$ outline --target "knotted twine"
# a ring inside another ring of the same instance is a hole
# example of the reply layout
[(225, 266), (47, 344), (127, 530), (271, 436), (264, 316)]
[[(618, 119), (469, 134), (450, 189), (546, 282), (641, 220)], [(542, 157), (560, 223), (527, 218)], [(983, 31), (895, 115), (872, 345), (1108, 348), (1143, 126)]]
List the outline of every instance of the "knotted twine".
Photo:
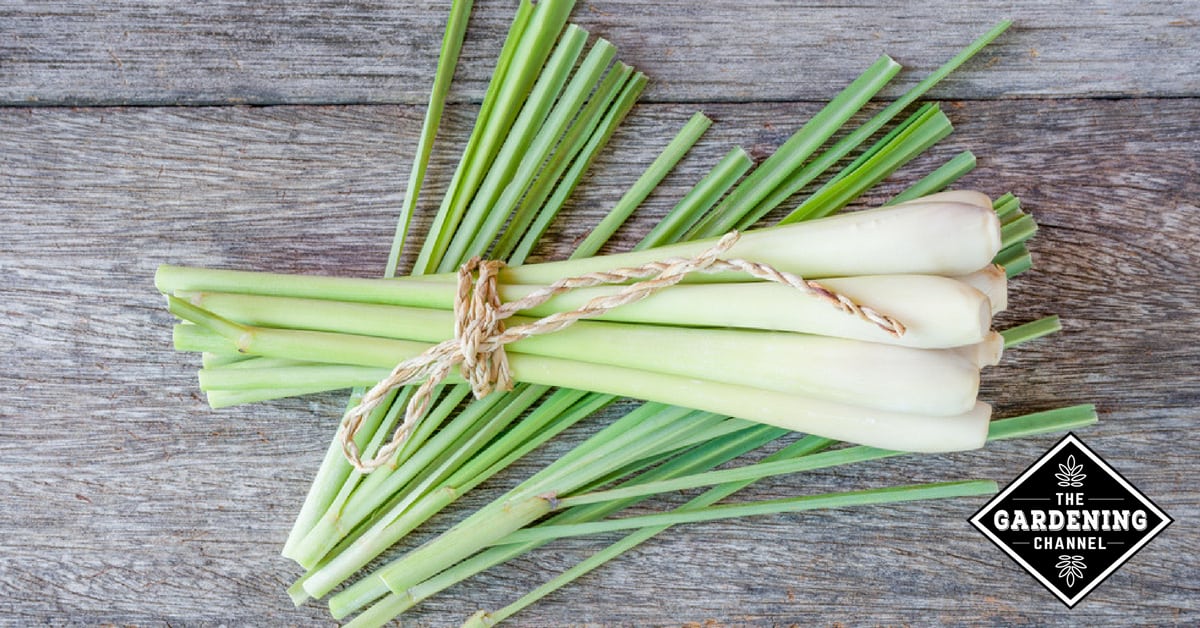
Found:
[[(688, 274), (740, 271), (759, 279), (787, 285), (827, 302), (844, 313), (854, 315), (897, 337), (904, 335), (906, 327), (895, 319), (794, 274), (743, 259), (722, 259), (718, 257), (738, 242), (739, 232), (733, 231), (722, 237), (714, 246), (692, 258), (670, 258), (638, 266), (588, 273), (562, 279), (516, 300), (501, 304), (496, 281), (503, 262), (474, 257), (459, 268), (454, 310), (454, 336), (397, 365), (387, 377), (365, 393), (358, 404), (344, 415), (337, 434), (345, 457), (358, 470), (367, 474), (387, 463), (427, 412), (435, 389), (457, 366), (478, 400), (497, 388), (511, 391), (513, 382), (504, 345), (532, 336), (555, 332), (586, 318), (596, 317), (620, 306), (639, 301), (656, 292), (681, 282)], [(392, 390), (419, 381), (423, 381), (408, 401), (403, 421), (389, 442), (380, 447), (373, 458), (363, 460), (355, 438), (366, 416), (380, 405)], [(634, 279), (641, 279), (612, 294), (595, 297), (577, 309), (552, 314), (533, 322), (506, 329), (504, 321), (518, 312), (536, 307), (553, 297), (578, 288), (621, 283)]]

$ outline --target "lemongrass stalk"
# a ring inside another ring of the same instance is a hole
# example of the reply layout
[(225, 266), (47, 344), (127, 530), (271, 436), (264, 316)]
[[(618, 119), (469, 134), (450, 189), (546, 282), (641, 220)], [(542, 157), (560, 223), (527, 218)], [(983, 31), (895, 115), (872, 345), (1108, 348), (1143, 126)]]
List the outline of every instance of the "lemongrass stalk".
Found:
[[(250, 390), (217, 390), (205, 392), (205, 400), (211, 409), (219, 409), (292, 397), (297, 397), (335, 390), (340, 390), (345, 387), (330, 389), (326, 382), (321, 385), (310, 389), (294, 388), (258, 388)], [(368, 423), (364, 422), (364, 430)], [(339, 447), (338, 454), (342, 453)]]
[[(540, 368), (520, 354), (568, 360), (572, 370), (583, 370), (589, 363), (696, 378), (720, 379), (731, 384), (810, 396), (895, 411), (937, 414), (959, 414), (970, 409), (978, 386), (978, 372), (973, 364), (961, 361), (954, 352), (921, 351), (871, 342), (860, 342), (810, 335), (582, 322), (554, 334), (532, 337), (509, 345), (518, 363)], [(298, 355), (318, 356), (334, 365), (200, 371), (202, 390), (228, 390), (283, 387), (290, 382), (303, 388), (324, 380), (342, 386), (372, 382), (385, 377), (387, 365), (429, 345), (377, 338), (394, 332), (385, 305), (376, 320), (369, 319), (365, 307), (317, 310), (284, 305), (282, 315), (264, 320), (272, 325), (299, 323), (308, 329), (353, 324), (353, 334), (241, 327), (235, 336), (241, 350), (249, 352), (278, 351), (294, 358)], [(954, 347), (982, 341), (988, 332), (988, 302), (980, 292), (952, 280), (936, 278), (955, 285), (974, 300), (965, 315), (977, 319), (977, 326)], [(438, 327), (420, 327), (418, 331), (440, 333), (439, 341), (449, 337), (452, 322), (447, 319)], [(913, 337), (922, 333), (922, 321), (909, 316)], [(957, 323), (952, 319), (929, 326), (945, 331)], [(920, 284), (906, 283), (896, 290), (903, 296), (906, 287)], [(937, 309), (954, 310), (950, 304)]]
[(953, 130), (950, 121), (937, 107), (933, 107), (909, 128), (898, 134), (889, 150), (883, 150), (864, 162), (853, 177), (848, 177), (829, 182), (818, 190), (783, 219), (779, 224), (788, 224), (802, 220), (822, 217), (844, 206), (909, 161), (949, 134)]
[[(687, 377), (717, 379), (729, 383), (891, 411), (939, 415), (961, 414), (973, 406), (979, 383), (978, 365), (953, 350), (924, 350), (877, 343), (801, 334), (581, 323), (555, 334), (533, 337), (509, 346), (517, 353), (570, 360), (573, 368), (585, 368), (591, 363)], [(325, 364), (308, 364), (258, 369), (204, 369), (200, 373), (202, 391), (284, 387), (290, 383), (306, 388), (325, 381), (333, 388), (370, 384), (388, 376), (388, 368)]]
[[(578, 330), (604, 329), (616, 334), (636, 333), (640, 325), (715, 327), (798, 332), (923, 348), (941, 348), (976, 343), (989, 331), (994, 298), (1003, 305), (1003, 278), (990, 277), (991, 271), (964, 276), (968, 281), (929, 275), (890, 275), (822, 279), (823, 286), (904, 322), (906, 334), (896, 338), (878, 327), (831, 306), (828, 302), (790, 287), (772, 283), (696, 284), (675, 286), (557, 332), (535, 340), (521, 340), (509, 346), (518, 352), (530, 345), (561, 347), (569, 351)], [(446, 341), (453, 333), (453, 315), (448, 310), (296, 298), (218, 293), (179, 293), (191, 303), (226, 318), (254, 326), (316, 330), (430, 342)], [(595, 298), (608, 297), (621, 290), (617, 287), (595, 287), (564, 294), (525, 312), (534, 317), (584, 307)], [(178, 349), (207, 350), (223, 347), (190, 327), (179, 331)], [(507, 286), (500, 289), (502, 300), (524, 298), (535, 286)], [(530, 322), (529, 317), (517, 316), (509, 319), (513, 325)], [(992, 297), (979, 290), (971, 282), (992, 292)], [(685, 333), (671, 329), (662, 334)]]
[(241, 362), (258, 360), (262, 359), (254, 356), (249, 356), (219, 352), (202, 352), (201, 363), (204, 368), (214, 368), (233, 365)]
[[(455, 232), (439, 266), (471, 256), (466, 249), (474, 236), (490, 233), (491, 229), (482, 227), (485, 221), (499, 220), (501, 224), (508, 213), (500, 207), (515, 205), (516, 200), (565, 124), (578, 111), (582, 98), (594, 87), (595, 79), (586, 71), (593, 63), (598, 71), (605, 67), (616, 49), (602, 40), (592, 49), (599, 55), (590, 55), (568, 88), (564, 90), (568, 75), (574, 66), (586, 42), (587, 32), (574, 25), (568, 25), (507, 135), (493, 165), (488, 171)], [(511, 198), (505, 206), (499, 203), (502, 193)]]
[(1037, 224), (1031, 216), (1024, 215), (1002, 227), (1002, 248), (1006, 248), (1023, 242), (1029, 239), (1035, 235), (1037, 230)]
[[(563, 28), (574, 4), (574, 0), (544, 0), (534, 7), (527, 27), (523, 31), (513, 53), (511, 64), (503, 75), (493, 75), (493, 84), (500, 85), (495, 93), (495, 104), (484, 124), (476, 124), (458, 169), (435, 219), (433, 228), (427, 236), (414, 268), (415, 273), (422, 274), (436, 268), (436, 260), (441, 259), (470, 201), (493, 162), (537, 75), (550, 53), (558, 34)], [(522, 0), (521, 6), (529, 5), (529, 0)]]
[(678, 239), (709, 211), (720, 199), (753, 165), (753, 161), (742, 147), (736, 147), (729, 151), (705, 177), (701, 179), (651, 231), (635, 246), (633, 250), (642, 250), (664, 245)]
[(637, 72), (624, 86), (614, 102), (577, 157), (561, 178), (550, 197), (544, 203), (520, 240), (513, 247), (511, 239), (498, 243), (495, 253), (499, 255), (507, 254), (514, 263), (524, 263), (566, 201), (633, 107), (648, 81), (643, 73)]
[(1011, 328), (1000, 332), (1003, 338), (1005, 348), (1011, 348), (1062, 330), (1061, 322), (1058, 316), (1049, 316)]
[[(859, 303), (894, 317), (906, 325), (905, 335), (896, 337), (873, 325), (833, 308), (826, 302), (779, 284), (756, 283), (679, 285), (595, 317), (597, 321), (619, 322), (653, 325), (681, 325), (707, 327), (727, 327), (807, 333), (918, 348), (942, 348), (972, 344), (981, 340), (989, 329), (992, 308), (987, 296), (966, 283), (951, 278), (928, 275), (867, 275), (822, 279), (822, 285)], [(528, 311), (528, 315), (541, 316), (582, 307), (592, 298), (614, 293), (617, 288), (595, 287), (566, 293)], [(500, 292), (521, 295), (526, 289), (513, 286)]]
[(555, 184), (570, 167), (581, 151), (588, 146), (590, 137), (603, 120), (612, 103), (619, 99), (624, 89), (633, 79), (635, 72), (630, 66), (618, 62), (609, 70), (577, 117), (572, 122), (553, 153), (542, 167), (542, 171), (517, 208), (504, 231), (496, 241), (496, 255), (501, 256), (514, 249), (521, 236), (535, 219), (539, 210), (554, 191)]
[(969, 151), (963, 151), (891, 199), (888, 204), (896, 204), (918, 199), (919, 198), (942, 190), (972, 170), (976, 164), (976, 156)]
[[(428, 596), (485, 569), (532, 550), (542, 544), (534, 542), (493, 547), (425, 582), (411, 587), (400, 595), (392, 594), (363, 614), (367, 620), (387, 621)], [(488, 614), (494, 621), (500, 621), (577, 578), (667, 529), (667, 524), (642, 528), (587, 558), (550, 581), (497, 612)], [(989, 441), (1077, 428), (1096, 422), (1094, 407), (1079, 406), (993, 422), (989, 431)], [(637, 497), (626, 500), (613, 500), (571, 508), (549, 520), (550, 524), (593, 520), (633, 501)], [(831, 441), (807, 437), (766, 458), (763, 462), (772, 462), (811, 454), (829, 445)], [(751, 484), (753, 480), (718, 485), (688, 502), (683, 508), (697, 508), (711, 505)], [(608, 507), (607, 512), (588, 511), (597, 507)], [(375, 625), (365, 622), (359, 625)]]
[[(385, 622), (432, 595), (475, 574), (539, 547), (540, 543), (500, 545), (487, 549), (427, 580), (408, 588), (402, 594), (389, 593), (386, 598), (356, 617), (350, 625), (376, 625)], [(774, 428), (759, 426), (748, 431), (712, 440), (683, 456), (677, 457), (638, 476), (650, 480), (681, 473), (687, 473), (709, 468), (731, 460), (776, 438), (784, 432)], [(635, 499), (623, 502), (615, 501), (575, 508), (554, 515), (547, 521), (554, 523), (571, 523), (595, 519), (616, 511), (640, 500)]]
[(996, 264), (1001, 266), (1005, 271), (1007, 276), (1011, 278), (1027, 270), (1032, 266), (1032, 262), (1030, 254), (1024, 244), (1018, 244), (1001, 251), (994, 260)]
[(691, 412), (676, 408), (668, 408), (634, 424), (622, 420), (609, 426), (572, 451), (535, 475), (501, 499), (476, 512), (438, 537), (379, 569), (374, 576), (361, 580), (329, 599), (331, 610), (338, 619), (392, 591), (401, 590), (443, 570), (447, 566), (471, 555), (494, 541), (550, 512), (555, 504), (550, 488), (566, 491), (589, 480), (611, 466), (618, 466), (637, 459), (665, 443), (671, 442), (694, 425), (712, 425), (723, 420), (718, 416), (709, 416), (705, 422), (690, 419)]
[(805, 161), (855, 113), (898, 73), (901, 66), (885, 54), (818, 112), (745, 179), (709, 216), (699, 222), (692, 232), (726, 232), (739, 223), (734, 216), (739, 219), (756, 206)]
[(444, 109), (445, 104), (464, 39), (469, 16), (473, 5), (473, 0), (453, 0), (451, 5), (424, 120), (412, 162), (404, 199), (384, 275), (390, 277), (395, 276), (413, 212), (414, 213)]
[(203, 368), (211, 370), (217, 370), (222, 369), (234, 371), (244, 369), (265, 369), (282, 367), (303, 366), (311, 366), (315, 363), (275, 358), (268, 358), (249, 356), (251, 359), (230, 363), (204, 366)]
[(667, 513), (628, 517), (622, 519), (573, 524), (539, 526), (518, 531), (498, 541), (497, 544), (535, 542), (574, 536), (581, 536), (651, 526), (675, 525), (739, 517), (800, 512), (808, 510), (931, 499), (947, 498), (991, 494), (999, 490), (996, 482), (989, 480), (974, 480), (910, 485), (786, 498), (741, 504), (730, 504), (691, 509), (680, 509)]
[[(495, 396), (483, 403), (472, 404), (452, 419), (421, 447), (414, 449), (412, 455), (403, 463), (382, 472), (368, 474), (358, 486), (363, 489), (350, 496), (346, 503), (329, 508), (298, 545), (295, 551), (287, 556), (306, 568), (310, 568), (347, 534), (380, 505), (370, 497), (385, 487), (394, 491), (407, 484), (440, 456), (453, 450), (453, 445), (484, 422), (487, 410), (501, 401), (502, 396)], [(437, 414), (429, 417), (434, 424), (441, 423), (455, 406), (451, 404), (440, 404), (434, 407)]]
[(308, 595), (319, 597), (326, 594), (419, 525), (461, 496), (554, 436), (603, 407), (608, 402), (580, 391), (560, 390), (494, 443), (462, 465), (439, 485), (414, 500), (398, 502), (383, 507), (380, 512), (372, 516), (369, 524), (343, 542), (298, 581), (298, 586)]
[[(516, 152), (504, 156), (507, 161), (503, 168), (495, 168), (493, 172), (509, 171), (502, 189), (498, 187), (472, 202), (471, 213), (475, 222), (463, 225), (455, 234), (450, 247), (438, 267), (451, 267), (459, 261), (486, 251), (488, 245), (493, 241), (529, 186), (536, 179), (544, 161), (554, 150), (563, 134), (584, 106), (589, 96), (601, 81), (606, 69), (616, 54), (616, 48), (606, 40), (600, 39), (595, 43), (562, 91), (562, 95), (558, 99), (544, 98), (536, 104), (553, 107), (541, 126), (530, 131), (531, 138)], [(580, 30), (572, 33), (573, 37), (558, 46), (566, 52), (578, 54), (576, 47), (585, 44), (586, 33)], [(563, 59), (551, 71), (563, 71), (571, 69)], [(550, 80), (563, 79), (556, 73)], [(532, 98), (528, 106), (536, 103)]]
[(711, 125), (713, 121), (702, 113), (696, 112), (630, 188), (577, 248), (581, 256), (593, 256), (616, 230), (650, 194), (691, 148)]
[[(1000, 249), (999, 223), (994, 212), (962, 203), (930, 202), (879, 208), (829, 217), (822, 220), (746, 232), (724, 255), (730, 258), (745, 258), (810, 278), (882, 274), (938, 274), (952, 276), (967, 274), (987, 265)], [(163, 265), (156, 274), (156, 288), (168, 295), (180, 290), (248, 293), (449, 308), (445, 294), (429, 297), (435, 282), (412, 279), (381, 280), (304, 276), (192, 268)], [(574, 275), (640, 265), (673, 257), (692, 257), (709, 249), (716, 240), (705, 240), (613, 255), (510, 267), (500, 272), (501, 284), (543, 284)], [(729, 272), (690, 276), (694, 280), (744, 280), (745, 275)]]
[[(776, 460), (716, 471), (711, 471), (602, 491), (559, 498), (560, 507), (568, 507), (700, 487), (735, 482), (754, 480), (777, 475), (782, 475), (902, 455), (906, 452), (866, 446), (856, 446), (797, 458)], [(1096, 419), (1094, 406), (1074, 406), (1067, 408), (1021, 417), (1021, 421), (1009, 420), (997, 421), (988, 428), (987, 440), (1010, 438), (1051, 429), (1064, 429), (1094, 423)]]

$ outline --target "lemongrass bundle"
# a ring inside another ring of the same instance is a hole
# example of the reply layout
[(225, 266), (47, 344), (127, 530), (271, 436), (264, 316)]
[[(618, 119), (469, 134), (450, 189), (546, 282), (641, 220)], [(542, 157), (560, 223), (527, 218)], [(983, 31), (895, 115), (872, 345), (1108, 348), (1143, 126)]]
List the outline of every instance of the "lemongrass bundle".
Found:
[[(1088, 407), (990, 423), (990, 408), (976, 400), (980, 369), (997, 363), (1005, 347), (1054, 331), (1056, 321), (1042, 321), (1001, 333), (991, 330), (991, 316), (1007, 307), (1007, 278), (1030, 267), (1023, 243), (1036, 229), (1010, 194), (995, 201), (973, 192), (936, 193), (974, 165), (973, 155), (962, 153), (893, 199), (902, 207), (747, 233), (729, 254), (767, 263), (806, 277), (860, 305), (903, 321), (906, 332), (898, 337), (801, 292), (734, 273), (689, 276), (686, 282), (557, 332), (519, 340), (506, 347), (517, 385), (509, 394), (490, 394), (459, 409), (470, 388), (452, 383), (434, 389), (432, 410), (378, 470), (366, 476), (347, 465), (338, 439), (331, 445), (283, 551), (307, 570), (288, 591), (296, 602), (326, 595), (417, 526), (492, 475), (621, 395), (654, 400), (622, 417), (488, 507), (423, 547), (377, 570), (329, 600), (336, 619), (363, 610), (349, 625), (380, 625), (445, 587), (561, 536), (637, 527), (638, 531), (501, 610), (473, 615), (471, 625), (490, 625), (672, 524), (733, 516), (975, 494), (996, 488), (986, 480), (896, 487), (715, 508), (712, 503), (761, 477), (897, 455), (898, 451), (974, 448), (986, 440), (1078, 427), (1096, 419)], [(1008, 27), (1000, 24), (886, 108), (818, 154), (818, 149), (897, 73), (900, 65), (883, 56), (756, 169), (744, 150), (733, 148), (629, 255), (589, 259), (710, 125), (697, 113), (566, 262), (520, 265), (644, 87), (645, 77), (615, 60), (613, 45), (601, 40), (584, 56), (585, 31), (566, 24), (570, 0), (523, 1), (517, 11), (472, 133), (410, 278), (373, 281), (162, 267), (155, 281), (183, 322), (174, 329), (177, 349), (204, 352), (200, 381), (214, 407), (375, 383), (395, 364), (453, 335), (456, 265), (486, 251), (515, 263), (500, 274), (499, 297), (515, 301), (564, 276), (698, 253), (725, 230), (750, 226), (848, 156), (922, 94)], [(782, 220), (786, 224), (829, 216), (950, 132), (950, 122), (935, 104), (925, 104), (867, 148)], [(406, 199), (385, 276), (394, 276), (471, 3), (455, 0)], [(722, 483), (679, 512), (622, 521), (596, 521), (655, 492)], [(350, 440), (367, 454), (379, 451), (411, 398), (411, 387), (390, 392)], [(612, 285), (570, 291), (509, 320), (518, 325), (623, 289)], [(714, 473), (710, 469), (792, 431), (814, 431), (758, 464)], [(879, 444), (827, 451), (836, 439)], [(552, 512), (545, 525), (521, 530)]]
[[(997, 296), (1005, 291), (995, 272), (982, 270), (999, 251), (1002, 229), (989, 201), (960, 194), (958, 200), (931, 199), (748, 233), (725, 254), (788, 272), (827, 277), (820, 285), (903, 322), (904, 332), (894, 335), (807, 292), (726, 272), (712, 275), (713, 282), (673, 286), (568, 329), (512, 342), (509, 363), (515, 381), (627, 396), (738, 417), (846, 441), (917, 451), (941, 451), (972, 448), (982, 444), (991, 407), (977, 401), (980, 361), (963, 354), (991, 334), (992, 301), (976, 284)], [(391, 366), (414, 358), (452, 336), (456, 321), (443, 307), (453, 304), (455, 285), (441, 281), (321, 279), (166, 267), (158, 271), (157, 286), (171, 295), (171, 311), (195, 326), (181, 328), (179, 347), (291, 361), (252, 368), (201, 370), (201, 388), (208, 391), (364, 386), (385, 378)], [(598, 272), (693, 254), (709, 243), (702, 241), (639, 252), (506, 268), (503, 297), (520, 298), (533, 288), (518, 282), (546, 280), (554, 273)], [(607, 287), (559, 296), (529, 314), (559, 313), (617, 288)]]

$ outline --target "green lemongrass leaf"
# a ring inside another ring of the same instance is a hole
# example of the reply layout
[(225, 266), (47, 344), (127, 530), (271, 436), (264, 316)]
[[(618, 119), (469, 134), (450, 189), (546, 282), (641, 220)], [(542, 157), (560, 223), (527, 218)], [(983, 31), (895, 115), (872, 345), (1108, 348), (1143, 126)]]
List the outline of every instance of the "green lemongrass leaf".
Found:
[[(510, 257), (515, 264), (524, 263), (553, 220), (595, 160), (634, 106), (647, 83), (646, 74), (637, 71), (621, 91), (590, 138), (554, 189), (553, 193), (542, 206), (536, 217), (512, 252)], [(578, 257), (577, 250), (570, 257)]]
[(550, 540), (572, 536), (580, 536), (652, 526), (674, 525), (749, 516), (800, 512), (808, 510), (879, 504), (991, 494), (999, 490), (996, 482), (989, 480), (974, 480), (910, 485), (786, 498), (741, 504), (720, 505), (694, 509), (681, 509), (667, 513), (629, 517), (621, 519), (575, 524), (537, 526), (515, 532), (499, 540), (497, 544), (519, 543)]
[(366, 523), (345, 539), (320, 562), (294, 585), (308, 594), (319, 597), (327, 593), (420, 524), (490, 477), (554, 436), (600, 409), (604, 404), (588, 398), (580, 391), (559, 390), (554, 393), (513, 428), (461, 466), (438, 487), (407, 503), (394, 499), (382, 508)]
[(998, 198), (994, 201), (994, 209), (1002, 222), (1007, 222), (1010, 216), (1020, 211), (1021, 204), (1020, 199), (1010, 192)]
[(626, 64), (616, 63), (601, 81), (587, 103), (579, 112), (578, 117), (574, 119), (542, 170), (514, 213), (508, 225), (498, 240), (491, 256), (495, 258), (508, 257), (555, 188), (556, 184), (587, 144), (592, 134), (600, 124), (613, 102), (619, 99), (623, 89), (634, 75), (633, 69)]
[(1022, 243), (1031, 238), (1036, 234), (1038, 228), (1036, 223), (1032, 216), (1027, 215), (1023, 215), (1002, 227), (1002, 249), (1006, 248)]
[[(452, 246), (438, 268), (443, 270), (452, 269), (471, 256), (484, 254), (503, 228), (504, 224), (519, 205), (528, 188), (540, 175), (545, 161), (557, 148), (563, 135), (578, 115), (592, 93), (601, 82), (610, 63), (616, 55), (616, 47), (601, 38), (592, 47), (556, 101), (547, 97), (538, 105), (553, 105), (553, 108), (521, 152), (506, 156), (509, 170), (515, 169), (503, 190), (472, 203), (472, 211), (481, 216), (482, 224), (475, 228), (461, 229), (455, 234)], [(577, 31), (560, 45), (564, 55), (585, 43), (586, 35), (583, 31)], [(561, 70), (570, 68), (561, 63), (554, 67)], [(557, 75), (552, 79), (557, 84)]]
[(1050, 410), (992, 422), (989, 427), (989, 440), (1006, 440), (1054, 433), (1072, 430), (1095, 424), (1098, 420), (1095, 405), (1083, 404)]
[(1004, 268), (1007, 276), (1011, 278), (1031, 268), (1032, 264), (1032, 259), (1030, 254), (1026, 247), (1022, 242), (1013, 246), (1003, 249), (996, 257), (994, 262)]
[[(559, 498), (559, 502), (564, 507), (593, 503), (642, 495), (682, 490), (731, 482), (755, 480), (770, 476), (781, 475), (902, 455), (904, 452), (860, 445), (794, 459), (766, 462), (632, 486)], [(1039, 424), (1041, 430), (1056, 431), (1064, 422), (1074, 425), (1087, 410), (1075, 407), (1071, 413), (1037, 415), (1033, 422)], [(989, 426), (989, 439), (1005, 438), (1006, 421), (1017, 421), (1024, 426), (1032, 422), (1026, 417), (993, 421)]]
[[(363, 613), (361, 625), (374, 625), (367, 622), (373, 617), (383, 617), (382, 611), (386, 608), (390, 618), (431, 595), (478, 572), (536, 548), (538, 543), (521, 546), (506, 546), (490, 548), (457, 564), (430, 579), (410, 587), (400, 594), (388, 594), (384, 602)], [(700, 446), (693, 454), (670, 461), (645, 473), (647, 480), (679, 473), (687, 473), (721, 464), (756, 448), (777, 437), (777, 429), (759, 425), (756, 430), (726, 436)], [(626, 502), (614, 502), (577, 508), (553, 515), (548, 521), (556, 523), (570, 523), (601, 517), (638, 501), (634, 499)], [(334, 617), (339, 619), (370, 602), (340, 594), (330, 599), (330, 607)]]
[[(896, 113), (889, 108), (838, 142), (802, 168), (792, 173), (753, 209), (737, 222), (738, 229), (748, 229), (775, 208), (782, 204), (834, 165), (843, 157), (867, 139), (869, 133), (879, 128), (873, 124), (878, 120), (889, 119)], [(916, 123), (926, 120), (936, 105), (927, 102), (864, 151), (860, 156), (837, 172), (829, 180), (828, 185), (861, 170), (867, 161), (884, 150), (892, 149), (898, 136)]]
[[(587, 32), (574, 25), (569, 25), (537, 80), (505, 139), (492, 167), (487, 172), (453, 236), (438, 268), (443, 271), (452, 269), (458, 265), (458, 260), (482, 253), (513, 207), (557, 139), (568, 120), (578, 110), (578, 101), (595, 85), (588, 71), (590, 66), (601, 72), (616, 50), (604, 41), (598, 42), (579, 73), (566, 89), (567, 79), (587, 40)], [(483, 245), (471, 246), (481, 239)]]
[[(566, 201), (633, 107), (648, 82), (644, 74), (637, 72), (625, 85), (584, 147), (555, 187), (553, 194), (543, 204), (537, 215), (509, 256), (514, 264), (524, 263)], [(571, 257), (580, 257), (576, 250)], [(499, 246), (497, 252), (504, 252)]]
[(712, 124), (712, 120), (698, 111), (692, 117), (645, 170), (637, 180), (576, 249), (579, 255), (588, 256), (596, 254), (602, 246), (633, 213), (692, 147)]
[[(534, 7), (527, 27), (522, 31), (505, 73), (494, 73), (492, 83), (500, 85), (495, 93), (495, 106), (489, 110), (484, 124), (476, 124), (468, 141), (466, 150), (432, 226), (425, 239), (414, 268), (414, 274), (425, 274), (438, 267), (438, 262), (444, 255), (468, 205), (493, 163), (541, 68), (549, 56), (558, 34), (563, 28), (574, 4), (573, 0), (543, 0)], [(522, 0), (521, 6), (529, 5), (529, 0)]]
[(795, 171), (851, 117), (899, 72), (901, 66), (886, 55), (881, 57), (797, 131), (723, 200), (716, 210), (698, 223), (689, 233), (723, 233), (735, 227), (740, 219), (763, 201), (765, 197)]
[(976, 156), (969, 151), (963, 151), (932, 172), (921, 179), (888, 201), (887, 204), (898, 204), (919, 198), (943, 190), (973, 169), (976, 164)]
[(734, 147), (722, 158), (705, 177), (701, 179), (653, 229), (635, 246), (633, 250), (641, 250), (658, 247), (677, 240), (712, 208), (736, 183), (753, 165), (753, 161), (742, 147)]
[(1011, 348), (1030, 341), (1061, 331), (1062, 327), (1059, 317), (1055, 315), (1046, 317), (1002, 331), (1005, 349)]
[(426, 112), (411, 166), (406, 192), (385, 271), (385, 277), (395, 276), (412, 217), (416, 207), (448, 94), (465, 36), (468, 20), (474, 0), (452, 0), (448, 19), (443, 38)]
[(828, 183), (818, 190), (778, 223), (789, 224), (800, 221), (827, 216), (840, 209), (903, 165), (922, 153), (953, 130), (948, 118), (936, 107), (932, 107), (909, 127), (896, 136), (889, 147), (881, 150), (869, 159), (852, 175)]

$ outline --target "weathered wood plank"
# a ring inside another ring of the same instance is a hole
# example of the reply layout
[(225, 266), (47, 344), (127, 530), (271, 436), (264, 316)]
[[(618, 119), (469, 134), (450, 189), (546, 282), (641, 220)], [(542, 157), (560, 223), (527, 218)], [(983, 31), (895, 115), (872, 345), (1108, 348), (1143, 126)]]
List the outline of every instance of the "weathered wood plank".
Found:
[[(276, 555), (334, 427), (342, 396), (327, 395), (214, 412), (202, 406), (192, 373), (196, 361), (169, 351), (169, 319), (151, 285), (153, 268), (163, 262), (362, 275), (375, 275), (382, 264), (421, 110), (417, 106), (162, 109), (0, 109), (0, 262), (4, 299), (0, 330), (0, 496), (0, 613), (14, 623), (310, 625), (328, 620), (320, 605), (293, 609), (281, 590), (298, 571)], [(670, 532), (517, 617), (522, 624), (821, 624), (859, 620), (882, 624), (1197, 624), (1200, 536), (1188, 522), (1200, 515), (1195, 476), (1194, 408), (1200, 401), (1200, 353), (1199, 183), (1192, 172), (1200, 151), (1196, 100), (978, 101), (947, 107), (960, 131), (936, 151), (942, 158), (967, 147), (981, 155), (981, 167), (963, 183), (992, 192), (1016, 191), (1044, 226), (1035, 244), (1039, 268), (1015, 282), (1011, 322), (1058, 311), (1067, 332), (1014, 353), (989, 375), (984, 394), (1004, 416), (1071, 403), (1098, 402), (1104, 421), (1081, 436), (1179, 521), (1070, 613), (965, 523), (980, 499), (763, 518), (686, 527)], [(826, 489), (978, 477), (1009, 481), (1055, 440), (1049, 436), (963, 454), (902, 459), (762, 482), (746, 498), (770, 498)], [(636, 110), (552, 233), (544, 255), (557, 255), (585, 232), (690, 113), (689, 105), (647, 105)], [(777, 103), (703, 106), (719, 122), (613, 245), (619, 249), (646, 231), (688, 183), (736, 141), (760, 153), (775, 145), (816, 106)], [(592, 539), (561, 543), (448, 592), (412, 613), (418, 624), (449, 624), (480, 607), (497, 608), (598, 546)], [(469, 508), (542, 465), (602, 422), (594, 421), (538, 453), (460, 504)], [(444, 185), (456, 155), (439, 148), (431, 172), (433, 188)], [(470, 111), (453, 107), (445, 136), (462, 139)], [(905, 179), (935, 165), (925, 159)], [(460, 514), (437, 519), (443, 528)]]
[[(668, 0), (649, 4), (633, 0), (591, 0), (579, 3), (573, 18), (587, 29), (618, 44), (623, 59), (648, 73), (653, 81), (645, 99), (658, 102), (704, 101), (825, 100), (880, 54), (887, 52), (923, 76), (1000, 18), (1018, 22), (974, 67), (949, 79), (935, 94), (946, 99), (1025, 95), (1200, 96), (1200, 5), (1149, 0), (1073, 3), (957, 1), (826, 3)], [(0, 104), (422, 103), (427, 96), (444, 22), (447, 2), (246, 2), (162, 3), (137, 0), (74, 1), (52, 3), (0, 2)], [(477, 101), (482, 96), (514, 2), (479, 1), (453, 99)]]

